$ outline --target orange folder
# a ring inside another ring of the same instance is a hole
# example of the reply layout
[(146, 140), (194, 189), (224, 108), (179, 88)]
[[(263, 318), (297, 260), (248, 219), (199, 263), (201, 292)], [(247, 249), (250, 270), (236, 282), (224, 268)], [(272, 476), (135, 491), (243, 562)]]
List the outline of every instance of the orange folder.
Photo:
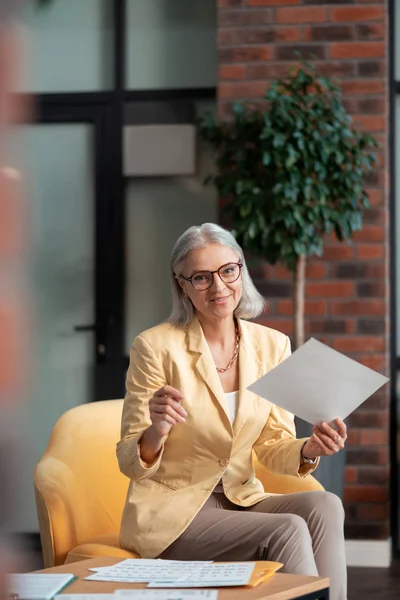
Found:
[(283, 565), (282, 563), (269, 561), (256, 561), (256, 563), (248, 585), (245, 587), (249, 587), (253, 588), (263, 583), (272, 577)]

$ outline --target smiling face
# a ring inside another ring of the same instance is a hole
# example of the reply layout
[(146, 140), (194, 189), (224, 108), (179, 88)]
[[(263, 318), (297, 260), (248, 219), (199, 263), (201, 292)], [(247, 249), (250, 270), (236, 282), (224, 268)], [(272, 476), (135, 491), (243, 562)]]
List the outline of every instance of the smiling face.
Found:
[[(185, 293), (191, 300), (197, 313), (208, 319), (225, 318), (232, 316), (240, 300), (242, 293), (242, 280), (240, 275), (236, 281), (229, 283), (223, 282), (217, 273), (214, 273), (212, 286), (205, 290), (198, 290), (188, 281), (181, 279), (178, 280)], [(198, 272), (205, 271), (215, 271), (224, 265), (240, 262), (240, 258), (233, 249), (221, 245), (213, 244), (201, 249), (192, 251), (185, 260), (181, 273), (185, 277), (190, 277)], [(201, 275), (194, 277), (198, 281), (204, 281), (204, 277)], [(229, 279), (230, 270), (226, 268), (226, 279)]]

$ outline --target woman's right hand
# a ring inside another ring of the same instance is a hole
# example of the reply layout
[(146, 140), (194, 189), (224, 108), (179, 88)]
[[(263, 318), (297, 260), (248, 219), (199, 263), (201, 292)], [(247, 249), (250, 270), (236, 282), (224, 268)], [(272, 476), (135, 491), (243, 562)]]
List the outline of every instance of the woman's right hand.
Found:
[(162, 437), (168, 434), (174, 425), (185, 422), (187, 413), (180, 403), (183, 398), (182, 394), (176, 389), (171, 386), (167, 385), (155, 392), (149, 404), (150, 413), (153, 429)]

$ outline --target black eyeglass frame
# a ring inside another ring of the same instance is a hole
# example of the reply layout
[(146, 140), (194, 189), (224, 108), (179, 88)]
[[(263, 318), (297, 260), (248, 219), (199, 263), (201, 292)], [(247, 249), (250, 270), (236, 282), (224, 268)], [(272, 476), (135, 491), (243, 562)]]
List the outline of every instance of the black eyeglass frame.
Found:
[[(194, 288), (198, 291), (205, 291), (211, 288), (214, 282), (214, 274), (217, 273), (220, 279), (225, 283), (233, 283), (238, 280), (241, 274), (241, 270), (244, 264), (240, 262), (234, 263), (236, 262), (230, 262), (221, 266), (218, 270), (210, 271), (205, 270), (197, 271), (189, 277), (185, 277), (181, 275), (174, 274), (177, 279), (182, 279), (191, 283)], [(193, 277), (194, 277), (200, 273), (207, 273), (211, 274), (211, 282), (209, 286), (200, 290), (196, 288), (192, 281)], [(220, 271), (225, 267), (230, 265), (234, 265), (239, 267), (238, 276), (233, 280), (228, 282), (224, 280), (221, 276)]]

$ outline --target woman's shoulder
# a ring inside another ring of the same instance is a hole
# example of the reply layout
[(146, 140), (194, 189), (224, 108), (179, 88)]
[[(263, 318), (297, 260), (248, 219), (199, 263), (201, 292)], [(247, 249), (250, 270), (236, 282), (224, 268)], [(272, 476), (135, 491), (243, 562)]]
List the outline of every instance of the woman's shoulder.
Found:
[(145, 330), (138, 334), (133, 341), (133, 345), (140, 345), (144, 344), (150, 346), (155, 351), (166, 348), (171, 343), (175, 343), (185, 336), (185, 331), (167, 322), (165, 322)]

